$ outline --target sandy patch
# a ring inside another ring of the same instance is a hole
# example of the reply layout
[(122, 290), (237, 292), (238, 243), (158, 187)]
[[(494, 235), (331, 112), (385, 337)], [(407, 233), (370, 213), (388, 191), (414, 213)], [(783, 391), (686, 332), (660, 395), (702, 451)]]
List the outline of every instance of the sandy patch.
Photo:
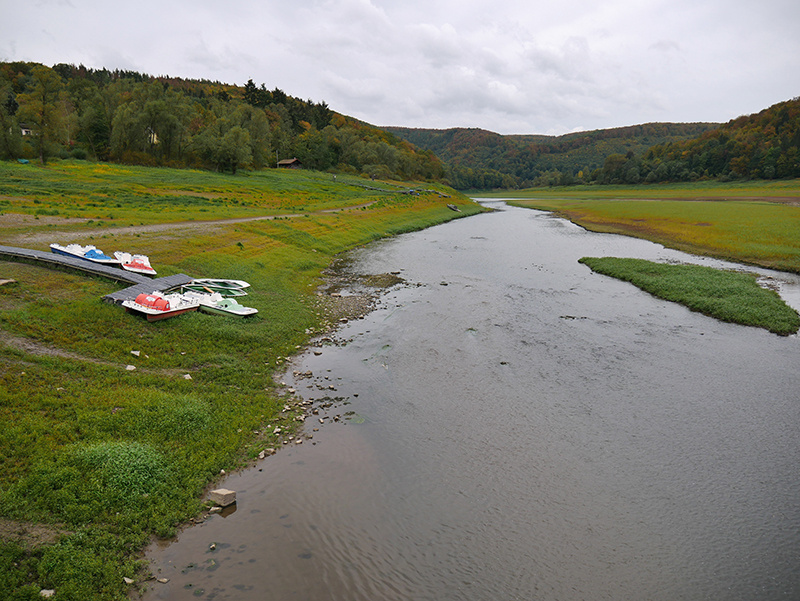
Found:
[(34, 215), (11, 213), (0, 214), (0, 226), (10, 226), (15, 227), (29, 225), (68, 225), (88, 222), (88, 218), (68, 218), (56, 216)]
[(35, 524), (28, 522), (0, 519), (0, 540), (13, 542), (27, 549), (57, 542), (62, 535), (70, 532), (57, 526), (42, 524)]

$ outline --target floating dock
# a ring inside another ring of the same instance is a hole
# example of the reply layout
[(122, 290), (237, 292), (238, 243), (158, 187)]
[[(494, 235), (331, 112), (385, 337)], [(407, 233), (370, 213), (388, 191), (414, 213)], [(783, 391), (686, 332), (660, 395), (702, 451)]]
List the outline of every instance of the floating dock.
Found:
[(153, 278), (116, 267), (111, 267), (76, 258), (60, 255), (50, 252), (4, 246), (0, 246), (0, 259), (40, 265), (52, 268), (78, 272), (110, 279), (116, 282), (132, 284), (128, 287), (103, 297), (106, 302), (118, 304), (125, 300), (133, 300), (141, 293), (151, 293), (155, 291), (164, 291), (192, 282), (193, 278), (185, 274), (179, 274), (158, 278)]

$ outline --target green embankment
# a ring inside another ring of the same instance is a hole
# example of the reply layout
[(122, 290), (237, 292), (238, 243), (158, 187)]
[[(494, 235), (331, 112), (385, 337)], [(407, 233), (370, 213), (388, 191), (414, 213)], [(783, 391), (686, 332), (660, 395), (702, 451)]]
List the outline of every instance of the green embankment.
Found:
[[(248, 280), (252, 285), (244, 303), (260, 310), (257, 317), (245, 320), (194, 313), (152, 324), (100, 299), (125, 285), (27, 264), (0, 261), (0, 278), (17, 282), (0, 286), (0, 445), (4, 468), (0, 475), (0, 599), (38, 599), (40, 589), (55, 589), (57, 600), (125, 600), (129, 587), (122, 578), (142, 579), (137, 556), (153, 535), (171, 536), (178, 525), (200, 512), (203, 488), (224, 470), (234, 469), (281, 442), (276, 426), (291, 434), (299, 410), (282, 411), (286, 402), (272, 376), (329, 318), (313, 291), (335, 254), (377, 239), (479, 212), (481, 207), (448, 189), (425, 184), (384, 183), (311, 172), (265, 171), (232, 176), (201, 172), (111, 166), (57, 161), (46, 168), (0, 162), (0, 244), (46, 250), (51, 242), (93, 244), (106, 251), (125, 250), (147, 254), (161, 276), (177, 273)], [(371, 189), (398, 190), (411, 187), (441, 190), (411, 195)], [(275, 219), (220, 223), (213, 220), (262, 217)], [(35, 544), (34, 532), (53, 539), (47, 544)], [(176, 222), (202, 222), (199, 227), (172, 227)], [(458, 204), (462, 213), (452, 212), (445, 203)]]

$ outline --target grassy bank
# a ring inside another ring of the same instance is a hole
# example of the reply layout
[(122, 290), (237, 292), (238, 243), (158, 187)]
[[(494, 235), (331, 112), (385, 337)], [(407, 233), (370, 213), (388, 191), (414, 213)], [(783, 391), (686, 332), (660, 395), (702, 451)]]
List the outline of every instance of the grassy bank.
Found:
[(785, 304), (776, 292), (759, 287), (753, 274), (720, 270), (704, 266), (663, 264), (639, 259), (607, 257), (601, 258), (584, 257), (580, 261), (596, 272), (629, 282), (659, 298), (679, 303), (690, 309), (713, 317), (722, 321), (763, 328), (780, 335), (788, 335), (796, 333), (800, 327), (800, 317), (795, 310)]
[(90, 229), (98, 226), (121, 227), (181, 220), (203, 220), (304, 213), (349, 206), (354, 200), (373, 201), (387, 194), (361, 192), (365, 186), (401, 191), (410, 187), (437, 188), (429, 185), (372, 182), (356, 177), (301, 170), (268, 170), (240, 173), (235, 176), (204, 171), (167, 169), (90, 163), (78, 161), (56, 161), (43, 168), (30, 164), (0, 162), (0, 212), (14, 211), (44, 217), (55, 216), (85, 220), (85, 228)]
[[(322, 271), (336, 254), (379, 238), (418, 229), (480, 211), (480, 207), (449, 190), (411, 195), (392, 192), (414, 184), (380, 183), (310, 172), (271, 171), (227, 176), (212, 173), (55, 162), (46, 168), (0, 163), (0, 244), (46, 250), (50, 242), (92, 243), (106, 251), (126, 250), (148, 254), (160, 275), (178, 274), (245, 279), (252, 285), (245, 303), (260, 310), (257, 317), (244, 320), (195, 313), (151, 324), (99, 299), (122, 286), (111, 282), (19, 263), (0, 262), (0, 278), (17, 281), (0, 287), (0, 420), (0, 446), (5, 468), (0, 474), (0, 597), (11, 599), (38, 599), (40, 589), (54, 589), (58, 600), (124, 599), (130, 587), (123, 578), (141, 581), (136, 556), (153, 535), (170, 536), (180, 524), (200, 512), (203, 489), (220, 474), (247, 463), (265, 449), (277, 448), (297, 424), (298, 412), (273, 380), (273, 373), (331, 319), (334, 299), (319, 299), (314, 293)], [(458, 204), (462, 213), (452, 212), (445, 203)]]
[(683, 251), (781, 270), (800, 273), (800, 180), (787, 181), (728, 183), (702, 182), (687, 184), (630, 187), (612, 186), (584, 186), (518, 191), (504, 196), (513, 205), (552, 211), (592, 231), (623, 234), (643, 238)]

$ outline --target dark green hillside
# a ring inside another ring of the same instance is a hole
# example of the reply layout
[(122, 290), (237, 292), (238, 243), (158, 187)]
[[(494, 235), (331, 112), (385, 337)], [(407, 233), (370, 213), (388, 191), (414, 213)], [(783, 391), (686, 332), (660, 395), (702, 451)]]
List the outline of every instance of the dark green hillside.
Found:
[(715, 124), (700, 123), (688, 124), (655, 123), (627, 127), (569, 134), (561, 136), (527, 135), (513, 135), (505, 136), (484, 130), (458, 128), (445, 130), (386, 128), (417, 146), (433, 151), (447, 166), (447, 176), (453, 186), (460, 189), (477, 188), (506, 188), (564, 184), (590, 181), (592, 173), (604, 166), (607, 157), (614, 154), (641, 155), (652, 146), (690, 139), (714, 128)]
[(297, 158), (305, 168), (387, 179), (436, 181), (445, 175), (441, 163), (430, 151), (422, 151), (389, 133), (334, 112), (326, 103), (294, 98), (277, 87), (271, 90), (250, 80), (243, 86), (203, 80), (194, 80), (60, 64), (52, 68), (36, 63), (0, 63), (0, 159), (36, 159), (44, 164), (52, 157), (86, 159), (150, 166), (202, 168), (221, 172), (275, 167), (279, 160)]
[(723, 125), (708, 123), (654, 123), (556, 136), (534, 135), (503, 135), (475, 128), (438, 130), (391, 127), (382, 129), (335, 112), (324, 102), (296, 99), (277, 87), (271, 90), (250, 80), (242, 86), (225, 83), (59, 64), (52, 67), (26, 62), (0, 62), (0, 159), (35, 159), (44, 164), (50, 158), (77, 158), (150, 166), (199, 168), (236, 174), (237, 170), (275, 167), (281, 159), (297, 158), (305, 168), (384, 179), (446, 182), (457, 189), (503, 189), (580, 184), (635, 184), (722, 179), (767, 179), (800, 177), (800, 99), (779, 103), (754, 115), (740, 117)]
[(800, 97), (774, 105), (756, 114), (740, 117), (694, 139), (655, 146), (646, 153), (640, 166), (641, 176), (657, 181), (668, 179), (685, 179), (680, 176), (688, 173), (690, 179), (700, 177), (718, 177), (764, 179), (795, 178), (800, 177)]
[(428, 130), (424, 129), (388, 128), (393, 132), (419, 147), (431, 150), (445, 162), (449, 182), (457, 189), (482, 189), (568, 185), (578, 183), (611, 184), (629, 184), (695, 181), (707, 179), (730, 180), (800, 178), (800, 97), (775, 105), (756, 114), (740, 117), (722, 125), (706, 123), (681, 124), (657, 123), (571, 134), (555, 137), (536, 135), (505, 136), (477, 129)]

